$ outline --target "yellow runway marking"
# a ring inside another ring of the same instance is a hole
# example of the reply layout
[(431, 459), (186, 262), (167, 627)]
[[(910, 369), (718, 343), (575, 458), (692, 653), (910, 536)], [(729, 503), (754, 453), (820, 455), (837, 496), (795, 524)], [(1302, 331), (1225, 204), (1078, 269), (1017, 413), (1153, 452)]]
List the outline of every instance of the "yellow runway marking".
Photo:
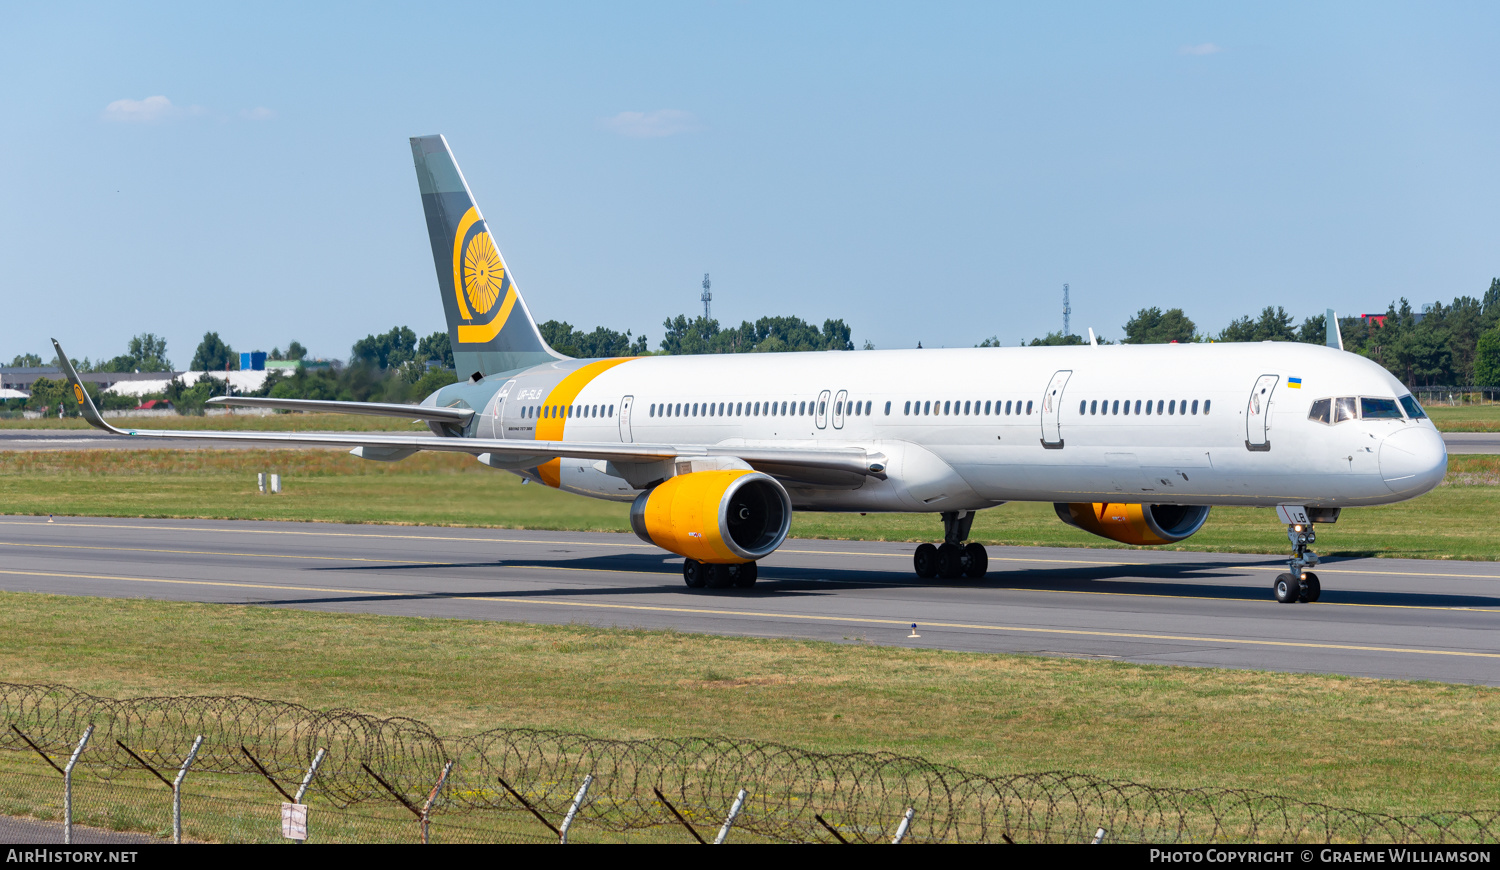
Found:
[[(0, 541), (0, 546), (54, 549), (66, 549), (235, 557), (391, 564), (444, 566), (452, 563), (447, 561), (262, 553), (248, 553), (86, 545), (26, 543)], [(1272, 602), (1229, 597), (1176, 594), (1156, 594), (1136, 592), (1110, 592), (1095, 590), (1065, 590), (1028, 587), (992, 587), (997, 591), (1124, 597), (1146, 597), (1154, 599), (1223, 601), (1256, 604), (1267, 604)], [(1457, 610), (1488, 613), (1500, 611), (1493, 608), (1347, 602), (1323, 602), (1324, 606), (1420, 610)], [(578, 568), (562, 565), (531, 565), (531, 569), (598, 573), (598, 568)], [(659, 576), (670, 572), (609, 569), (609, 573)], [(853, 583), (862, 581), (822, 580), (816, 578), (789, 578), (797, 580), (837, 583)], [(1401, 573), (1397, 572), (1363, 572), (1350, 570), (1342, 573)], [(950, 584), (939, 587), (934, 584), (926, 588), (959, 588)], [(508, 567), (503, 560), (496, 560), (495, 567)], [(1253, 570), (1246, 566), (1236, 566), (1233, 570)], [(1118, 563), (1127, 566), (1148, 563)], [(548, 543), (552, 542), (520, 541), (524, 543)], [(1013, 561), (1050, 561), (1014, 559)], [(1133, 578), (1118, 582), (1133, 582)], [(817, 551), (790, 551), (804, 553)]]
[[(921, 622), (922, 627), (1018, 633), (1220, 644), (1374, 652), (1500, 659), (1500, 653), (1338, 644), (1182, 635), (941, 622)], [(633, 611), (743, 617), (829, 623), (906, 626), (910, 621), (870, 618), (720, 609), (564, 601), (486, 596), (444, 596), (444, 600), (469, 601), (500, 605), (517, 604)], [(91, 579), (129, 582), (306, 592), (386, 597), (401, 596), (421, 598), (430, 597), (430, 593), (242, 583), (101, 575), (21, 571), (0, 569), (0, 574), (71, 579)]]
[[(126, 529), (132, 530), (201, 532), (322, 537), (342, 537), (477, 543), (515, 543), (519, 544), (609, 547), (655, 550), (660, 549), (644, 543), (621, 542), (551, 541), (546, 540), (481, 537), (466, 537), (408, 534), (302, 531), (261, 529), (148, 526), (63, 521), (53, 527)], [(1500, 580), (1500, 575), (1409, 571), (1385, 571), (1319, 567), (1319, 573), (1363, 574), (1397, 576), (1445, 577), (1467, 579)], [(990, 562), (1050, 563), (1090, 565), (1102, 567), (1128, 567), (1154, 565), (1159, 563), (1110, 561), (1083, 559), (1052, 559), (990, 556)], [(871, 557), (909, 559), (909, 554), (894, 553), (793, 549), (779, 549), (778, 553), (816, 555), (853, 555)], [(1263, 571), (1266, 565), (1223, 565), (1204, 569), (1215, 571)], [(0, 521), (0, 525), (45, 526), (45, 521)], [(1268, 555), (1268, 559), (1279, 558)]]
[(350, 556), (331, 556), (261, 553), (247, 553), (212, 551), (200, 551), (152, 548), (65, 544), (46, 544), (0, 541), (0, 546), (76, 550), (92, 550), (116, 552), (138, 552), (183, 555), (198, 555), (259, 558), (313, 560), (400, 564), (447, 565), (451, 561), (438, 561), (399, 559), (394, 558), (384, 559), (365, 558)]

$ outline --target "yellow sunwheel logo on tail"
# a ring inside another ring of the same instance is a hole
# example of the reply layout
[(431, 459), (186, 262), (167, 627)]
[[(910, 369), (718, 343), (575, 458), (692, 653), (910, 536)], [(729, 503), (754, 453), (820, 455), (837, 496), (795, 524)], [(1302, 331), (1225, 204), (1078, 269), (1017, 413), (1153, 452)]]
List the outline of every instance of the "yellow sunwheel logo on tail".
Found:
[[(471, 322), (457, 325), (457, 340), (464, 344), (484, 344), (496, 337), (504, 326), (517, 298), (515, 288), (509, 280), (499, 253), (476, 208), (470, 207), (458, 225), (453, 241), (453, 282), (460, 318)], [(474, 323), (492, 312), (493, 316), (484, 322)], [(496, 312), (496, 303), (503, 295), (503, 301)]]

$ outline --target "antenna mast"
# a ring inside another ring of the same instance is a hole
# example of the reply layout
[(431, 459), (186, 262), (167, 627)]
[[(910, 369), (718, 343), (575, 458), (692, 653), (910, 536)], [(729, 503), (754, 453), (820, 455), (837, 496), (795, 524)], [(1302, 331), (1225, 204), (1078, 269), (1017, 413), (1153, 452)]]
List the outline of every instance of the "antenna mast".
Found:
[(704, 305), (704, 319), (711, 319), (711, 309), (710, 304), (712, 299), (712, 295), (710, 291), (711, 285), (709, 273), (705, 273), (702, 282), (702, 292), (700, 299)]
[(1069, 285), (1065, 282), (1064, 287), (1063, 310), (1063, 336), (1070, 335), (1070, 320), (1071, 308), (1069, 298)]

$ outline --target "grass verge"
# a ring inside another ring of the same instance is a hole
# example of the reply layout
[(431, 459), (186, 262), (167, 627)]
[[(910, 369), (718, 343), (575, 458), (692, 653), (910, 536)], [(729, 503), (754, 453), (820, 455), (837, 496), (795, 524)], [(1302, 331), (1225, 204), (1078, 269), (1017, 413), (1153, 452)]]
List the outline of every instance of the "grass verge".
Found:
[[(0, 513), (183, 518), (211, 518), (378, 523), (629, 532), (627, 506), (560, 493), (481, 466), (465, 455), (420, 454), (398, 463), (370, 463), (337, 451), (246, 450), (163, 451), (0, 452)], [(1338, 524), (1319, 528), (1319, 552), (1323, 555), (1395, 556), (1421, 558), (1500, 559), (1500, 525), (1481, 518), (1500, 516), (1500, 455), (1454, 455), (1446, 482), (1430, 494), (1404, 504), (1347, 510)], [(987, 544), (1125, 548), (1060, 523), (1049, 504), (1013, 503), (979, 513), (972, 531), (973, 538)], [(941, 537), (938, 519), (930, 514), (846, 514), (797, 513), (791, 534), (806, 538), (920, 541)], [(1269, 509), (1215, 508), (1202, 532), (1173, 547), (1185, 551), (1282, 553), (1287, 547), (1283, 530)], [(260, 471), (281, 473), (285, 491), (276, 497), (256, 494), (255, 475)]]
[[(429, 434), (427, 426), (407, 419), (330, 413), (297, 413), (250, 415), (139, 417), (110, 418), (108, 422), (120, 428), (188, 430), (199, 431), (225, 430), (240, 431), (407, 431)], [(83, 430), (93, 428), (79, 417), (61, 418), (49, 417), (36, 419), (0, 418), (0, 429)]]
[(1346, 807), (1402, 813), (1494, 806), (1500, 731), (1500, 691), (1485, 687), (876, 647), (860, 642), (841, 644), (702, 636), (679, 633), (304, 612), (257, 607), (0, 593), (0, 675), (12, 682), (59, 682), (105, 696), (195, 693), (246, 694), (425, 720), (442, 733), (463, 733), (501, 726), (545, 727), (612, 737), (719, 735), (785, 742), (818, 751), (892, 751), (987, 773), (1067, 769), (1161, 786), (1253, 788)]

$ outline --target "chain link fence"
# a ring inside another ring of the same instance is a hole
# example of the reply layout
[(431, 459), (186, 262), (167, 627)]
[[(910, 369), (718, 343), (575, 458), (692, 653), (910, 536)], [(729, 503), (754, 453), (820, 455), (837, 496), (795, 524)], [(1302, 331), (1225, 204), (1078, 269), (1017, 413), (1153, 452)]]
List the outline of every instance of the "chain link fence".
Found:
[[(726, 837), (731, 842), (1012, 842), (1091, 842), (1102, 828), (1109, 842), (1189, 843), (1494, 843), (1500, 830), (1500, 810), (1397, 816), (1338, 808), (1254, 791), (1227, 789), (1167, 789), (1061, 771), (990, 777), (918, 758), (881, 753), (818, 753), (774, 743), (723, 738), (612, 740), (544, 730), (498, 729), (461, 737), (441, 737), (418, 719), (380, 717), (241, 696), (100, 698), (63, 686), (0, 683), (0, 814), (63, 819), (63, 771), (87, 728), (95, 729), (72, 769), (72, 823), (169, 838), (173, 835), (172, 784), (199, 735), (203, 743), (181, 780), (181, 836), (187, 841), (282, 842), (282, 804), (301, 787), (321, 749), (322, 758), (306, 786), (308, 840), (323, 842), (555, 842), (560, 828), (571, 842), (659, 842)], [(730, 830), (724, 828), (739, 791), (747, 793)]]

